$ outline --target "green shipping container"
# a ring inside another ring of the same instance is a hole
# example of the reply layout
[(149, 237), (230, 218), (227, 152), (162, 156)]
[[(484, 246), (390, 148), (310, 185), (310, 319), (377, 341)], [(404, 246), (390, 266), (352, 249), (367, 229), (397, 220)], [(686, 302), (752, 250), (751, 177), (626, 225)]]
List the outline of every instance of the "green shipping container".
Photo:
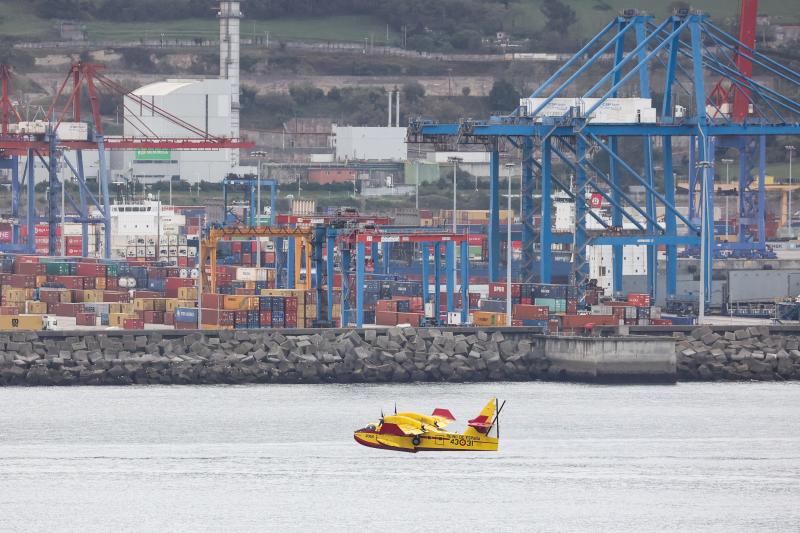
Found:
[(116, 264), (109, 264), (107, 265), (106, 266), (106, 273), (107, 277), (118, 277), (118, 265)]
[(566, 313), (566, 299), (541, 298), (534, 298), (534, 305), (547, 306), (551, 313)]
[(46, 275), (70, 275), (71, 271), (71, 264), (63, 262), (54, 262), (52, 263), (47, 263), (46, 268)]

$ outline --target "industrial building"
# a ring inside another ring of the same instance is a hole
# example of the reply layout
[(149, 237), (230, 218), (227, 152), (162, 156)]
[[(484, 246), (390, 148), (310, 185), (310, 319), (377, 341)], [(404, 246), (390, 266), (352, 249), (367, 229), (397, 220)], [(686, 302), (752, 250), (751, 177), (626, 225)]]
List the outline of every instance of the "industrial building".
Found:
[[(227, 79), (206, 79), (202, 80), (170, 79), (138, 88), (133, 93), (202, 130), (210, 136), (231, 137), (234, 132), (232, 105), (232, 81)], [(137, 150), (124, 152), (124, 167), (130, 177), (144, 183), (173, 179), (181, 179), (194, 183), (200, 181), (221, 181), (226, 175), (238, 172), (236, 150), (231, 148), (213, 151)], [(124, 135), (131, 138), (157, 136), (163, 138), (174, 138), (184, 136), (186, 131), (179, 125), (134, 102), (130, 97), (126, 97)]]
[[(187, 138), (187, 123), (207, 136), (237, 140), (240, 136), (239, 101), (240, 82), (239, 77), (240, 20), (242, 16), (239, 1), (221, 1), (218, 14), (220, 25), (220, 77), (216, 79), (170, 79), (146, 85), (133, 91), (134, 98), (125, 97), (124, 134), (125, 138)], [(212, 151), (194, 150), (138, 150), (127, 152), (121, 160), (122, 168), (112, 167), (112, 172), (145, 183), (174, 179), (180, 179), (194, 183), (202, 181), (219, 182), (229, 174), (257, 174), (257, 167), (240, 167), (238, 149), (226, 148)], [(170, 118), (157, 113), (153, 108), (142, 104), (140, 98), (168, 114)], [(203, 138), (199, 133), (193, 133), (190, 137)]]
[(407, 157), (406, 135), (407, 131), (405, 127), (363, 127), (341, 126), (334, 124), (332, 128), (331, 144), (337, 161), (359, 160), (364, 161), (376, 160), (389, 161), (406, 161)]

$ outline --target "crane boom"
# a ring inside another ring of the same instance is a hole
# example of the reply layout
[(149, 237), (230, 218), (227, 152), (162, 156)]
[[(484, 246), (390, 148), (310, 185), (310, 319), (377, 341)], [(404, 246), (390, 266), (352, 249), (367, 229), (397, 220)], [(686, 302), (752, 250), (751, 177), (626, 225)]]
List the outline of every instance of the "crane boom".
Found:
[[(740, 8), (739, 41), (751, 49), (755, 49), (758, 5), (758, 0), (741, 0)], [(748, 116), (751, 97), (750, 91), (744, 88), (736, 86), (734, 90), (733, 117), (736, 122), (743, 121)], [(744, 79), (751, 79), (753, 70), (752, 59), (749, 50), (739, 46), (736, 56), (737, 69)]]

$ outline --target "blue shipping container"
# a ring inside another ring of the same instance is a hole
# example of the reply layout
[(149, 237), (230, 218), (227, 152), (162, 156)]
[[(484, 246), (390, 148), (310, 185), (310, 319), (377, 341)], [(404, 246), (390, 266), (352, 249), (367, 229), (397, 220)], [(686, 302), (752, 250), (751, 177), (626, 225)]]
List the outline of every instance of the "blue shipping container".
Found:
[(190, 308), (180, 307), (175, 309), (174, 318), (176, 322), (197, 323), (198, 319), (198, 308)]

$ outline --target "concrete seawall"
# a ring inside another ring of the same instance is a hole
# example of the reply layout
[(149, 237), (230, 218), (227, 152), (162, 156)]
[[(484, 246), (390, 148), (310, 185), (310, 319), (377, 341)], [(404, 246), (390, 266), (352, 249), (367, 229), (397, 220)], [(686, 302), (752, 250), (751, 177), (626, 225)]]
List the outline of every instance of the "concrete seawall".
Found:
[[(148, 331), (138, 332), (20, 332), (0, 335), (0, 385), (160, 384), (372, 382), (448, 381), (452, 382), (556, 379), (598, 381), (620, 376), (629, 381), (675, 381), (675, 365), (666, 364), (662, 353), (654, 365), (642, 361), (660, 348), (649, 350), (645, 356), (635, 356), (634, 344), (627, 340), (593, 339), (552, 339), (525, 328), (481, 330), (472, 329), (396, 328), (385, 329), (343, 330), (250, 330), (207, 332)], [(582, 358), (600, 357), (589, 371), (581, 371), (581, 362), (569, 363), (569, 342), (583, 346)], [(620, 364), (626, 355), (615, 361), (606, 354), (612, 344), (627, 347), (624, 353), (634, 357), (630, 365)], [(547, 353), (548, 347), (561, 350), (553, 363)], [(667, 353), (674, 354), (672, 340), (661, 340), (670, 344)], [(601, 343), (603, 347), (592, 350), (592, 343)], [(664, 375), (654, 377), (653, 368)]]
[(703, 328), (669, 337), (558, 337), (539, 335), (535, 329), (513, 328), (475, 329), (397, 328), (346, 330), (254, 330), (189, 332), (180, 331), (32, 332), (0, 333), (0, 386), (31, 385), (211, 384), (276, 383), (433, 382), (564, 380), (595, 382), (673, 382), (677, 380), (777, 380), (800, 379), (800, 336), (772, 334), (766, 328), (746, 328), (721, 334)]
[(623, 337), (603, 338), (581, 337), (547, 337), (545, 341), (544, 351), (550, 363), (549, 372), (555, 375), (562, 375), (566, 378), (588, 381), (613, 382), (645, 381), (660, 382), (676, 382), (676, 364), (675, 341), (668, 337)]

